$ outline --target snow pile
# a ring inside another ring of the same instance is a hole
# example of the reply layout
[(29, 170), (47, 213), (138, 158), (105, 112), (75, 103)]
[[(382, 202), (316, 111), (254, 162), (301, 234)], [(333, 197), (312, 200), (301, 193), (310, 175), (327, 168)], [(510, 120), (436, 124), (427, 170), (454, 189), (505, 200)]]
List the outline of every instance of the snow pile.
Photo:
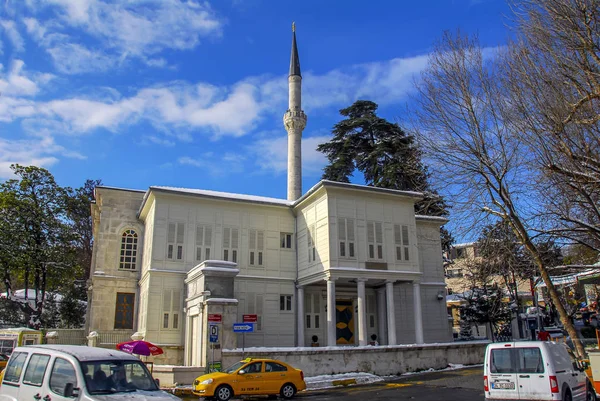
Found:
[(306, 377), (305, 380), (307, 386), (307, 390), (315, 390), (336, 387), (333, 382), (344, 380), (356, 380), (351, 384), (362, 385), (383, 381), (385, 379), (379, 376), (367, 373), (344, 373), (346, 374), (325, 375)]

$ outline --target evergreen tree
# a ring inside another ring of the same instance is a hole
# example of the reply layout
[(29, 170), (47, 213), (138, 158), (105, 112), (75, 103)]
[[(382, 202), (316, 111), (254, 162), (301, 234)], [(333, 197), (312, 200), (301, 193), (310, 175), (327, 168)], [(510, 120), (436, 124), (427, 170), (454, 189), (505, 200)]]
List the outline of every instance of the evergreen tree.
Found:
[(60, 321), (59, 307), (59, 303), (55, 294), (53, 293), (47, 293), (42, 314), (42, 323), (44, 328), (58, 328)]
[(460, 325), (459, 339), (464, 340), (471, 340), (474, 338), (472, 332), (472, 322), (466, 318), (462, 312), (461, 314), (461, 318), (459, 323)]
[(346, 118), (334, 125), (332, 139), (328, 142), (319, 145), (317, 149), (328, 157), (329, 163), (324, 169), (323, 179), (341, 182), (350, 182), (350, 178), (356, 170), (362, 173), (366, 184), (371, 186), (401, 190), (423, 192), (426, 198), (415, 205), (416, 214), (440, 216), (448, 216), (447, 207), (442, 197), (432, 190), (428, 181), (428, 172), (421, 160), (421, 152), (416, 145), (412, 136), (406, 134), (398, 124), (390, 122), (376, 115), (378, 105), (372, 101), (358, 100), (350, 107), (340, 110), (340, 114)]
[(464, 299), (468, 302), (461, 309), (461, 315), (468, 321), (488, 326), (492, 335), (492, 340), (494, 340), (494, 333), (498, 331), (500, 323), (510, 322), (512, 318), (512, 314), (509, 304), (503, 301), (504, 295), (498, 286), (493, 286), (474, 289), (468, 292)]
[(83, 326), (85, 321), (86, 306), (85, 302), (81, 301), (79, 297), (80, 290), (76, 286), (72, 286), (64, 295), (59, 307), (60, 319), (60, 328), (79, 328)]

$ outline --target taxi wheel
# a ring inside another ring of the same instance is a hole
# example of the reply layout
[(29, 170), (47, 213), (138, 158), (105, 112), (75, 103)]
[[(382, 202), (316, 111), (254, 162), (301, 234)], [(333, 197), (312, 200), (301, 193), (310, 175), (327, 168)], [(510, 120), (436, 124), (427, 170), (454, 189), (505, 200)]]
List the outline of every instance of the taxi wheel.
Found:
[(287, 383), (282, 386), (280, 393), (283, 398), (288, 399), (289, 399), (293, 397), (296, 393), (296, 389), (294, 385), (290, 383)]
[(216, 389), (214, 398), (219, 401), (228, 401), (232, 396), (233, 395), (231, 387), (230, 387), (226, 385), (221, 385)]

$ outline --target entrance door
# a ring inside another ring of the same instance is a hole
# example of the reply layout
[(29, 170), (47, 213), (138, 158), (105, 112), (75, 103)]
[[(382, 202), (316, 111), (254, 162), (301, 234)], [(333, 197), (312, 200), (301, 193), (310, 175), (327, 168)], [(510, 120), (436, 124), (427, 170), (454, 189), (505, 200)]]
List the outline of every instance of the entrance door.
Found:
[(351, 300), (336, 300), (336, 344), (354, 344), (354, 312)]

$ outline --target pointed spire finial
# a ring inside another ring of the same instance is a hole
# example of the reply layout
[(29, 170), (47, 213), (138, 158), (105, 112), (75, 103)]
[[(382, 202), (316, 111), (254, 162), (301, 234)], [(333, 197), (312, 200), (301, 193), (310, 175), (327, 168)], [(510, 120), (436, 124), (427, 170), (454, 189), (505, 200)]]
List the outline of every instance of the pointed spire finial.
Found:
[(301, 76), (299, 59), (296, 41), (295, 28), (295, 22), (293, 22), (292, 25), (293, 38), (292, 39), (292, 47), (290, 65), (290, 70), (289, 75), (292, 76), (294, 75)]

